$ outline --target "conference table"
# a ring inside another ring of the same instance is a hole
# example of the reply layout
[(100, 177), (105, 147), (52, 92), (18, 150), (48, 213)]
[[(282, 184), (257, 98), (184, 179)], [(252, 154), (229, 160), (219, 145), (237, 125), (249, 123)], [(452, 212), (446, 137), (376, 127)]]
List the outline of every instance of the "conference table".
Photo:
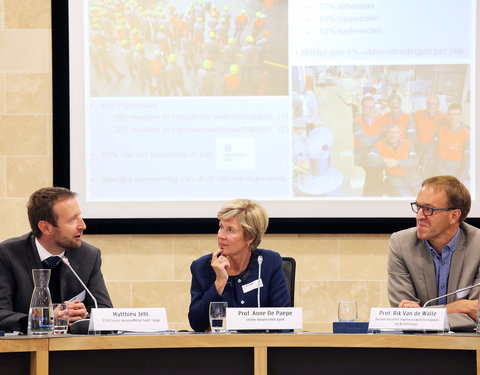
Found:
[(480, 374), (480, 336), (473, 334), (341, 334), (300, 332), (296, 333), (234, 333), (230, 334), (192, 333), (175, 333), (152, 335), (137, 334), (107, 335), (70, 335), (35, 338), (24, 336), (0, 337), (0, 374), (12, 375), (21, 374), (41, 375), (114, 374), (170, 374), (181, 375), (193, 374), (264, 375), (271, 374), (386, 374), (390, 375), (411, 373), (440, 374)]

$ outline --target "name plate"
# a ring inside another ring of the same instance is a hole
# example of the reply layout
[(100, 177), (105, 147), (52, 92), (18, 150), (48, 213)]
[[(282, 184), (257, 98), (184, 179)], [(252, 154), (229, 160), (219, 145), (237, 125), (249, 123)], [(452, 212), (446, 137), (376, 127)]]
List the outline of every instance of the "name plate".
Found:
[(93, 308), (91, 311), (89, 331), (142, 331), (140, 332), (150, 331), (154, 332), (159, 331), (164, 331), (168, 330), (168, 326), (165, 308)]
[(226, 324), (227, 330), (268, 330), (291, 329), (303, 329), (302, 308), (296, 307), (284, 307), (282, 308), (227, 308), (226, 317)]
[(372, 308), (371, 311), (369, 325), (369, 330), (396, 330), (447, 331), (449, 330), (448, 315), (445, 308)]

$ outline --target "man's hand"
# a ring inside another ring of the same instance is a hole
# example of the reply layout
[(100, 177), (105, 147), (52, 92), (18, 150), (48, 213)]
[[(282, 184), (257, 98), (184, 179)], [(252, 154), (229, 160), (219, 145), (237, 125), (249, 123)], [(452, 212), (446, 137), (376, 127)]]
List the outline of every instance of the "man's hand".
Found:
[(472, 319), (476, 321), (477, 319), (478, 300), (470, 300), (462, 299), (450, 303), (446, 305), (447, 311), (449, 314), (454, 313), (461, 313), (469, 315)]
[(69, 322), (70, 324), (76, 321), (83, 319), (85, 319), (87, 315), (87, 311), (85, 306), (81, 301), (77, 300), (73, 301), (64, 301), (67, 305), (69, 312)]
[(404, 308), (419, 308), (420, 306), (417, 302), (408, 300), (402, 300), (399, 304), (399, 306), (397, 307)]

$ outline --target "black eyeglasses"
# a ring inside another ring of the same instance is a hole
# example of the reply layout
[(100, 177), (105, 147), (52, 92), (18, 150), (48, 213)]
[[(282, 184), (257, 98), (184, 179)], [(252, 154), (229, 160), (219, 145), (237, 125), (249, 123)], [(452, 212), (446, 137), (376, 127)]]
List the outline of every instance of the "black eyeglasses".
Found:
[(449, 208), (434, 208), (426, 206), (419, 205), (417, 202), (411, 202), (411, 207), (413, 211), (413, 212), (418, 213), (421, 208), (423, 213), (426, 216), (431, 216), (437, 211), (448, 211), (458, 209), (453, 207)]

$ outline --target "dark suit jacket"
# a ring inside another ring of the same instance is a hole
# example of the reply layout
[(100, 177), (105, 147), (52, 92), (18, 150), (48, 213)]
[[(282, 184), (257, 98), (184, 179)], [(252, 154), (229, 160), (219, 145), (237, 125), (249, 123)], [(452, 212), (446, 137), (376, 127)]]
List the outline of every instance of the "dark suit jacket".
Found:
[(244, 272), (236, 276), (230, 276), (222, 296), (218, 294), (214, 284), (216, 277), (215, 273), (210, 264), (212, 255), (208, 254), (194, 261), (191, 266), (192, 279), (191, 290), (191, 302), (188, 315), (191, 327), (196, 331), (206, 331), (209, 327), (209, 304), (213, 301), (226, 301), (229, 307), (257, 307), (257, 288), (244, 292), (243, 286), (258, 280), (258, 256), (262, 254), (263, 258), (261, 277), (263, 284), (260, 295), (261, 307), (290, 307), (290, 298), (282, 265), (282, 257), (277, 253), (270, 250), (256, 249), (252, 254), (249, 264)]
[[(0, 244), (0, 330), (9, 331), (17, 330), (25, 332), (31, 296), (34, 288), (32, 273), (32, 269), (44, 268), (41, 263), (35, 243), (35, 238), (32, 233), (7, 240)], [(65, 255), (69, 260), (72, 267), (95, 297), (99, 307), (113, 307), (101, 272), (101, 261), (100, 250), (82, 241), (81, 247), (74, 249), (66, 250)], [(62, 301), (71, 299), (81, 293), (84, 289), (68, 267), (62, 263), (56, 267), (60, 267), (60, 292)], [(94, 302), (86, 292), (84, 303), (88, 311), (94, 306)]]
[[(435, 267), (432, 257), (426, 246), (425, 241), (419, 240), (416, 234), (416, 227), (393, 233), (389, 242), (388, 271), (388, 295), (391, 306), (397, 307), (402, 299), (417, 301), (421, 306), (427, 301), (438, 296)], [(455, 251), (453, 252), (448, 282), (448, 293), (453, 292), (458, 289), (480, 282), (480, 230), (465, 223), (460, 226), (460, 231)], [(472, 331), (476, 324), (467, 314), (449, 314), (449, 323), (452, 331)], [(470, 290), (469, 295), (459, 297), (455, 294), (446, 298), (448, 303), (461, 299), (478, 299), (480, 291), (479, 287)], [(437, 301), (431, 304), (436, 305)]]

